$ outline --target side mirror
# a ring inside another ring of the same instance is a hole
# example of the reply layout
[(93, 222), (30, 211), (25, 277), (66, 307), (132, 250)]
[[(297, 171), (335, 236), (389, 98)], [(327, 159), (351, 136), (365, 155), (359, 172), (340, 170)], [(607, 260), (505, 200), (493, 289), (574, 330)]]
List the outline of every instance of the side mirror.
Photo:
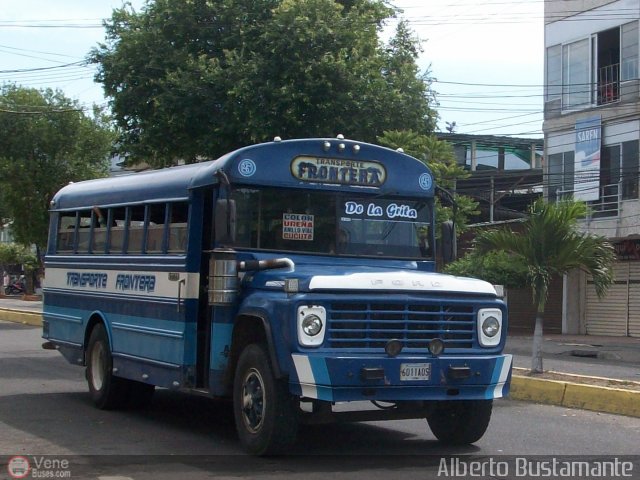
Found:
[(234, 243), (236, 238), (236, 205), (235, 200), (219, 199), (216, 201), (215, 212), (215, 242), (219, 245)]
[(455, 226), (453, 221), (449, 220), (441, 223), (441, 249), (443, 264), (445, 265), (456, 260), (456, 245)]

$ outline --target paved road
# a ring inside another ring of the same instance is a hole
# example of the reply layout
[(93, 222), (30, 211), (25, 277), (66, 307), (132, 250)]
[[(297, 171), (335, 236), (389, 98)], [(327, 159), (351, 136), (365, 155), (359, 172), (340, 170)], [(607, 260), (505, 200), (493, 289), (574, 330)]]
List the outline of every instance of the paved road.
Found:
[[(228, 478), (241, 476), (255, 478), (299, 478), (302, 473), (309, 479), (344, 478), (435, 478), (443, 456), (455, 454), (471, 455), (481, 459), (502, 459), (501, 455), (636, 455), (640, 441), (640, 419), (503, 400), (497, 402), (489, 432), (474, 446), (454, 449), (442, 446), (433, 437), (424, 421), (404, 421), (307, 427), (301, 433), (291, 457), (266, 459), (249, 458), (244, 455), (235, 436), (230, 404), (159, 390), (152, 407), (145, 411), (106, 412), (95, 409), (88, 398), (82, 369), (67, 363), (57, 352), (41, 350), (40, 329), (0, 321), (0, 452), (6, 462), (12, 455), (25, 455), (32, 462), (41, 454), (69, 460), (72, 478), (110, 479)], [(635, 456), (634, 478), (640, 478), (640, 461)]]

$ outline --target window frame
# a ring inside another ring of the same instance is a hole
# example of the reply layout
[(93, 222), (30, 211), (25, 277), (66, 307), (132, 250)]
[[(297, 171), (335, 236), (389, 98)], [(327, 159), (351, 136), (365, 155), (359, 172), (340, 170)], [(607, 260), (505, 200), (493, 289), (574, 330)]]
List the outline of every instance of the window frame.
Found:
[[(186, 255), (189, 241), (190, 217), (191, 203), (186, 199), (170, 201), (148, 202), (125, 205), (99, 206), (103, 214), (107, 219), (107, 224), (103, 227), (97, 226), (98, 217), (92, 207), (82, 207), (71, 210), (60, 211), (57, 217), (55, 251), (55, 255), (123, 255), (127, 256), (136, 255), (156, 255), (167, 256)], [(160, 249), (150, 250), (148, 243), (152, 209), (162, 207), (162, 225), (155, 224), (163, 230), (157, 235), (160, 242)], [(137, 236), (142, 232), (140, 248), (135, 251), (131, 251), (131, 224), (138, 221), (143, 222), (141, 226), (136, 226)], [(175, 225), (180, 225), (181, 233), (178, 248), (171, 249), (171, 233)], [(116, 246), (112, 245), (113, 236), (112, 227), (122, 227), (122, 245)], [(68, 233), (72, 235), (72, 248), (65, 250), (60, 250), (62, 233)], [(62, 218), (73, 218), (73, 231), (65, 232), (61, 230)], [(104, 246), (96, 249), (96, 234), (97, 228), (104, 228)], [(114, 209), (124, 209), (124, 216), (123, 225), (115, 225), (114, 214)], [(180, 214), (186, 216), (183, 222), (171, 222), (179, 204), (184, 209)], [(133, 210), (137, 208), (139, 214), (144, 207), (143, 220), (134, 220)], [(86, 248), (80, 248), (81, 234), (83, 243), (86, 239)], [(81, 225), (88, 222), (87, 226)]]

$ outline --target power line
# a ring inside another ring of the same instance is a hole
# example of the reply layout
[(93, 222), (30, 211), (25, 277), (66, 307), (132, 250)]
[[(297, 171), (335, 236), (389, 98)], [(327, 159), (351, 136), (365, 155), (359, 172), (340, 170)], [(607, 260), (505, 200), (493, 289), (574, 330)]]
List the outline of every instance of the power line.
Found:
[(43, 71), (52, 70), (74, 66), (80, 66), (82, 65), (87, 66), (87, 61), (85, 60), (69, 63), (56, 66), (44, 67), (40, 67), (24, 69), (0, 70), (0, 74), (13, 73), (23, 73), (28, 72)]

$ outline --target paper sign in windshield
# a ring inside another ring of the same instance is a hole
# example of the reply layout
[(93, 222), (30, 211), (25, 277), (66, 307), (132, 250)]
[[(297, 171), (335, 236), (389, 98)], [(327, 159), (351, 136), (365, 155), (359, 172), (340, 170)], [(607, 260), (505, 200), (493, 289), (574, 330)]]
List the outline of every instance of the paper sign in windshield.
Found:
[(314, 237), (314, 215), (287, 213), (283, 213), (283, 240), (313, 241)]

